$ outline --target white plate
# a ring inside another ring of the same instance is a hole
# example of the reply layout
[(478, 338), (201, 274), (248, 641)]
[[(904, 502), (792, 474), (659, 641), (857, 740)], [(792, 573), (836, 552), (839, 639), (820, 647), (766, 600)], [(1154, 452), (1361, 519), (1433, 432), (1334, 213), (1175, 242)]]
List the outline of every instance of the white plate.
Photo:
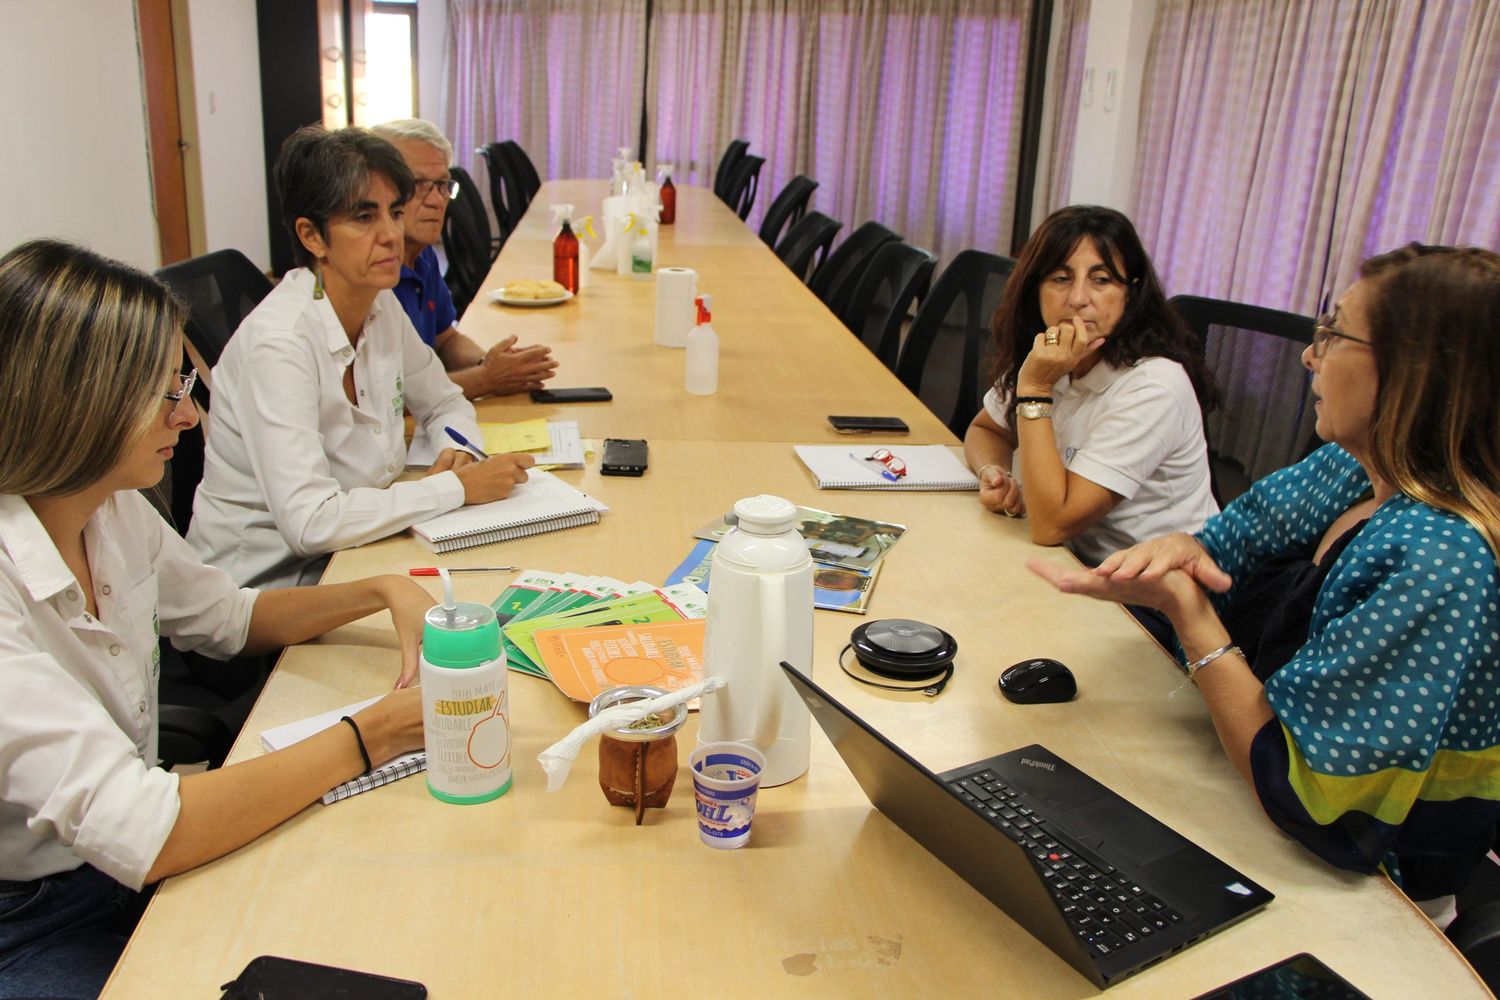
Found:
[(535, 308), (554, 306), (566, 302), (573, 298), (574, 294), (565, 290), (561, 297), (545, 299), (525, 298), (519, 298), (507, 296), (505, 286), (489, 292), (489, 299), (494, 302), (514, 307)]

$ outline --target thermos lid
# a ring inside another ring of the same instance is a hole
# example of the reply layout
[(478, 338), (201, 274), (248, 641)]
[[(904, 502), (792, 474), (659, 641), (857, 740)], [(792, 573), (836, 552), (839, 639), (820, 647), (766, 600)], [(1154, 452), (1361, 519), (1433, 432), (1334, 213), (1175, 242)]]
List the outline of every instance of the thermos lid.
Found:
[(500, 640), (498, 624), (494, 610), (482, 603), (458, 602), (450, 609), (441, 604), (435, 605), (426, 613), (423, 637), (423, 656), (430, 664), (447, 668), (469, 668), (482, 665), (498, 658), (500, 654)]
[(797, 520), (797, 507), (789, 501), (780, 497), (764, 494), (739, 500), (733, 508), (738, 521), (738, 527), (753, 534), (770, 535), (780, 534), (795, 527)]

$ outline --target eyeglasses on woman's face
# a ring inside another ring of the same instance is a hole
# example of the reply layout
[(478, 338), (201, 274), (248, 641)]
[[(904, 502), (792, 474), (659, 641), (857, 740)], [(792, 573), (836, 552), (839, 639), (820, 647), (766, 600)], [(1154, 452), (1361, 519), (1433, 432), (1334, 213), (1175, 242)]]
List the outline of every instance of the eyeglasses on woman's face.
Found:
[(198, 378), (198, 371), (194, 368), (185, 374), (178, 374), (179, 388), (177, 392), (169, 393), (163, 393), (163, 398), (173, 403), (168, 413), (169, 418), (175, 417), (180, 411), (184, 400), (189, 398)]
[(1330, 342), (1336, 338), (1371, 346), (1371, 341), (1350, 335), (1339, 329), (1335, 324), (1337, 320), (1337, 316), (1325, 314), (1316, 321), (1311, 344), (1313, 357), (1320, 360), (1325, 356)]

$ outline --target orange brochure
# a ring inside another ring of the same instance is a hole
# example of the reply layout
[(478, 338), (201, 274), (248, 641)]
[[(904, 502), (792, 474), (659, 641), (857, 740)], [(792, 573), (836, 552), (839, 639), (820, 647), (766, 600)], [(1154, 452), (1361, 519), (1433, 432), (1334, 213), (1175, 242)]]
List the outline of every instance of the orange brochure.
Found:
[(562, 692), (574, 700), (586, 703), (605, 689), (625, 685), (649, 685), (671, 692), (703, 679), (703, 652), (706, 621), (702, 619), (540, 630), (534, 636), (547, 673)]

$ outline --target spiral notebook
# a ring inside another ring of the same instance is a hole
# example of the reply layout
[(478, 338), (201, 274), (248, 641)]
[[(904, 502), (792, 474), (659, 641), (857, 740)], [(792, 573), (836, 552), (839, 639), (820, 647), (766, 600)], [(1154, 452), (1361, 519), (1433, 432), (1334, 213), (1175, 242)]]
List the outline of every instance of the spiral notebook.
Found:
[[(891, 490), (912, 491), (947, 491), (978, 490), (979, 480), (948, 447), (940, 445), (869, 445), (854, 447), (844, 445), (799, 445), (794, 447), (795, 454), (813, 474), (819, 489)], [(900, 468), (898, 463), (905, 463), (906, 474), (893, 478), (892, 467)], [(891, 456), (885, 463), (872, 456), (882, 452)]]
[[(427, 766), (425, 751), (414, 751), (385, 762), (368, 773), (337, 786), (321, 796), (323, 804), (328, 805), (425, 770)], [(339, 723), (344, 716), (352, 716), (377, 701), (377, 697), (261, 732), (261, 743), (269, 751), (280, 750)]]
[(527, 482), (517, 485), (509, 497), (486, 504), (467, 506), (414, 525), (411, 530), (415, 539), (428, 548), (439, 553), (596, 523), (606, 506), (545, 471), (531, 470)]

